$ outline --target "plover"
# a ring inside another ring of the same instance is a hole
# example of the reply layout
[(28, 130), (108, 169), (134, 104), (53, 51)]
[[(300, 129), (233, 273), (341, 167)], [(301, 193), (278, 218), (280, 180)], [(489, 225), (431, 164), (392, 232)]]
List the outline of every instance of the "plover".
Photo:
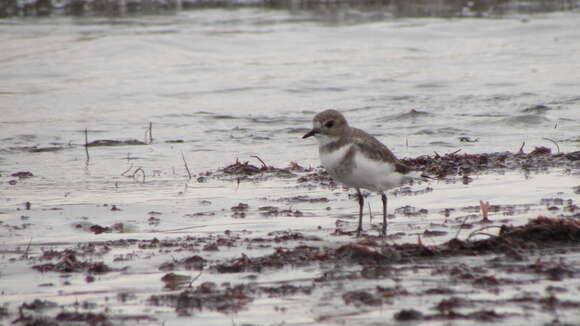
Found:
[(424, 180), (426, 176), (410, 168), (398, 160), (394, 154), (383, 144), (374, 137), (360, 129), (351, 127), (341, 113), (335, 110), (327, 110), (317, 114), (313, 120), (313, 129), (301, 138), (315, 137), (319, 144), (319, 154), (321, 162), (332, 178), (348, 187), (354, 187), (357, 191), (359, 206), (359, 223), (357, 231), (359, 235), (362, 231), (362, 223), (364, 199), (361, 192), (361, 188), (380, 193), (383, 205), (383, 216), (382, 235), (386, 237), (387, 227), (387, 198), (385, 191), (405, 184), (417, 179)]

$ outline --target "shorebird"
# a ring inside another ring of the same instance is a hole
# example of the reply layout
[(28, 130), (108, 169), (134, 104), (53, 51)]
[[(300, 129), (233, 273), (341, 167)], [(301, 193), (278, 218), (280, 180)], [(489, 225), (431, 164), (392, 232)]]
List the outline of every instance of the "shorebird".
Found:
[(417, 171), (413, 170), (401, 162), (387, 147), (374, 137), (362, 130), (350, 126), (345, 118), (338, 110), (326, 110), (314, 116), (312, 129), (301, 138), (315, 137), (319, 144), (319, 154), (322, 165), (332, 178), (348, 187), (355, 187), (358, 196), (359, 210), (359, 224), (357, 230), (358, 236), (362, 231), (362, 222), (364, 198), (360, 189), (366, 189), (376, 192), (381, 195), (383, 207), (383, 222), (381, 235), (386, 237), (387, 229), (387, 196), (384, 191), (401, 186), (414, 180), (425, 180), (426, 176)]

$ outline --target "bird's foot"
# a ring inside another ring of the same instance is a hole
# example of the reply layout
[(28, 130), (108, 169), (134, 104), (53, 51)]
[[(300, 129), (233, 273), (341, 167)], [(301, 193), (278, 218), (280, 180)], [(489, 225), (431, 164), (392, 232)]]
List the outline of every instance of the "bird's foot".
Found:
[(382, 229), (379, 234), (380, 237), (386, 238), (387, 234), (387, 229), (385, 224), (382, 228)]

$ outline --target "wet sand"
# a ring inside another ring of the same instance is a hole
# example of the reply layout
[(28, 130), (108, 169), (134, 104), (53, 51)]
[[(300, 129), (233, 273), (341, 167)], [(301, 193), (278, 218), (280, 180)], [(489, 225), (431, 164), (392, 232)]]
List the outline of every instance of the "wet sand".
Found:
[[(356, 222), (354, 197), (344, 203), (352, 213), (345, 215), (333, 208), (337, 202), (334, 191), (345, 193), (320, 169), (306, 168), (297, 163), (276, 169), (256, 157), (255, 164), (239, 160), (218, 170), (205, 172), (196, 183), (226, 182), (241, 188), (251, 184), (258, 188), (272, 186), (288, 188), (287, 196), (269, 196), (250, 203), (241, 202), (228, 208), (210, 209), (187, 214), (192, 227), (170, 230), (163, 227), (174, 213), (150, 210), (146, 215), (111, 224), (98, 224), (96, 219), (72, 220), (61, 233), (76, 234), (77, 240), (43, 242), (42, 236), (26, 239), (27, 230), (42, 227), (36, 224), (39, 215), (49, 218), (55, 214), (73, 217), (66, 204), (35, 210), (35, 203), (26, 203), (19, 209), (20, 223), (4, 222), (1, 227), (14, 246), (2, 252), (3, 304), (0, 315), (3, 321), (18, 325), (58, 325), (70, 323), (91, 325), (160, 324), (171, 325), (192, 324), (217, 325), (227, 323), (250, 325), (360, 325), (393, 324), (403, 321), (428, 322), (435, 325), (492, 323), (573, 324), (580, 318), (580, 246), (580, 212), (577, 205), (579, 187), (562, 187), (559, 196), (512, 204), (508, 202), (436, 209), (423, 206), (399, 206), (401, 197), (420, 203), (423, 197), (435, 194), (442, 201), (438, 183), (476, 188), (483, 177), (521, 175), (529, 186), (538, 177), (558, 178), (559, 174), (577, 184), (580, 162), (580, 152), (551, 154), (548, 148), (537, 148), (529, 153), (451, 154), (424, 156), (406, 160), (407, 164), (422, 168), (438, 176), (438, 181), (401, 188), (391, 193), (390, 235), (385, 239), (378, 236), (380, 218), (365, 219), (365, 234), (359, 238), (354, 231)], [(96, 211), (122, 214), (126, 207), (114, 205), (82, 209), (86, 215)], [(211, 224), (211, 218), (230, 215), (231, 225)], [(23, 171), (10, 177), (20, 182), (36, 176)], [(135, 231), (145, 224), (151, 228), (150, 232)], [(261, 223), (275, 223), (267, 227), (252, 227)], [(311, 212), (327, 211), (326, 217)]]

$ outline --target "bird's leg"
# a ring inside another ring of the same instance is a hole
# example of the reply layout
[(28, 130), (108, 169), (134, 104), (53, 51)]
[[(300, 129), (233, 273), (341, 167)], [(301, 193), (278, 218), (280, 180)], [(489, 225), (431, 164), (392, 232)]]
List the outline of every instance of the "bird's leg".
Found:
[(382, 232), (382, 236), (386, 237), (387, 225), (387, 197), (382, 191), (381, 193), (381, 197), (383, 205), (383, 221)]
[(356, 188), (358, 196), (359, 206), (359, 224), (357, 230), (357, 235), (361, 235), (360, 234), (362, 231), (363, 210), (364, 200), (363, 196), (359, 188)]

